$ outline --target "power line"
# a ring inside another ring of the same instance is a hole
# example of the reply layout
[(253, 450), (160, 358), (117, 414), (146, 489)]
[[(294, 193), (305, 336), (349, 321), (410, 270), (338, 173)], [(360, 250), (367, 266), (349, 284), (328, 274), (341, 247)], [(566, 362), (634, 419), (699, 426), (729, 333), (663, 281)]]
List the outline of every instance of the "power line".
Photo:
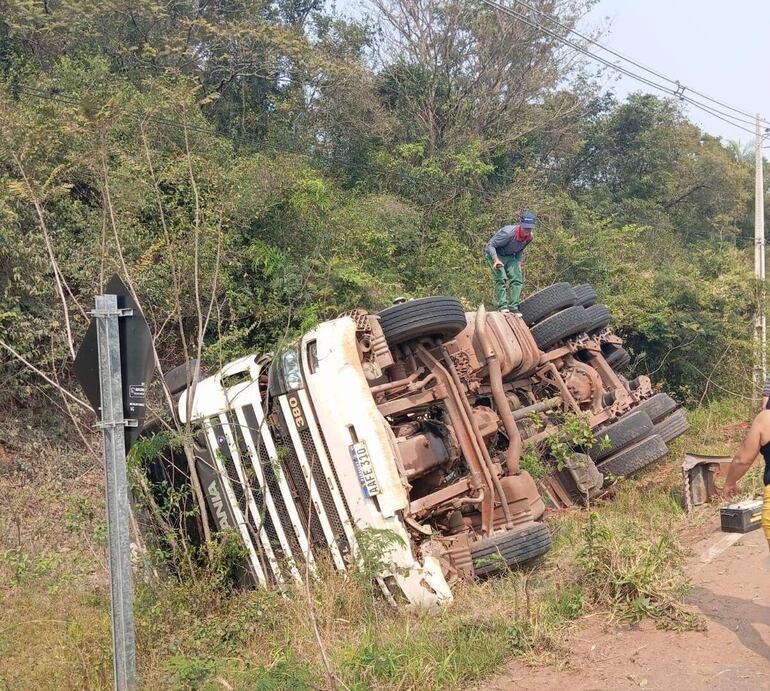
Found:
[[(554, 24), (606, 52), (619, 58), (652, 75), (664, 80), (677, 87), (680, 92), (688, 91), (717, 105), (749, 118), (748, 124), (755, 124), (754, 115), (708, 95), (681, 83), (678, 79), (674, 79), (651, 68), (604, 44), (561, 22), (556, 18), (523, 0), (513, 0), (516, 4), (521, 5), (543, 17)], [(761, 122), (770, 125), (770, 121), (759, 118)]]
[(681, 91), (672, 89), (636, 73), (627, 68), (612, 62), (588, 50), (582, 46), (518, 12), (493, 0), (480, 0), (481, 2), (521, 21), (551, 36), (582, 54), (612, 69), (665, 93), (677, 97), (718, 118), (748, 133), (754, 135), (754, 131), (743, 127), (733, 120), (734, 116), (721, 112), (684, 95)]
[[(683, 88), (678, 81), (671, 80), (667, 77), (660, 76), (665, 80), (678, 85), (675, 90), (636, 73), (625, 67), (612, 62), (590, 51), (553, 30), (517, 11), (492, 0), (480, 0), (480, 2), (517, 19), (532, 27), (545, 33), (582, 54), (618, 72), (658, 90), (687, 102), (705, 112), (743, 131), (753, 135), (754, 131), (742, 126), (738, 122), (751, 124), (755, 121), (749, 121), (731, 115), (684, 95)], [(548, 15), (535, 8), (535, 12), (567, 30), (580, 36), (584, 35), (567, 27)], [(590, 42), (613, 54), (620, 55), (589, 38), (584, 37)], [(516, 1), (528, 7), (532, 6)], [(660, 74), (652, 71), (655, 75)]]

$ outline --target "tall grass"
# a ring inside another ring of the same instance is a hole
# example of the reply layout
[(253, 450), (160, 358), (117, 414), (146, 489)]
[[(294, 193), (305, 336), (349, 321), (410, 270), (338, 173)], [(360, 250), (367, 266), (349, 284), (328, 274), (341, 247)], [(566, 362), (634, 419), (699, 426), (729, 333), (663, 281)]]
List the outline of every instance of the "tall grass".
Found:
[[(462, 689), (487, 676), (514, 654), (532, 663), (565, 660), (568, 655), (568, 629), (586, 612), (600, 612), (617, 621), (650, 618), (663, 628), (699, 628), (703, 623), (684, 606), (688, 586), (680, 537), (688, 524), (682, 508), (680, 464), (683, 450), (731, 454), (744, 433), (738, 423), (747, 418), (747, 408), (721, 401), (691, 413), (691, 433), (673, 445), (669, 460), (637, 479), (620, 482), (612, 499), (586, 509), (569, 509), (550, 519), (555, 545), (543, 564), (531, 571), (512, 573), (480, 583), (456, 583), (454, 605), (436, 613), (412, 613), (392, 609), (378, 598), (365, 573), (340, 575), (328, 566), (311, 588), (312, 606), (336, 680), (349, 689)], [(43, 459), (50, 471), (37, 477), (0, 474), (0, 488), (5, 499), (0, 518), (0, 688), (108, 688), (111, 684), (109, 597), (103, 558), (103, 530), (100, 475), (84, 485), (81, 477), (64, 480), (49, 469), (62, 460), (60, 449)], [(212, 689), (322, 689), (328, 685), (309, 617), (304, 591), (223, 591), (218, 574), (202, 572), (195, 582), (135, 586), (139, 674), (143, 688)], [(23, 514), (22, 533), (17, 540), (14, 510)], [(703, 512), (713, 518), (714, 507)]]

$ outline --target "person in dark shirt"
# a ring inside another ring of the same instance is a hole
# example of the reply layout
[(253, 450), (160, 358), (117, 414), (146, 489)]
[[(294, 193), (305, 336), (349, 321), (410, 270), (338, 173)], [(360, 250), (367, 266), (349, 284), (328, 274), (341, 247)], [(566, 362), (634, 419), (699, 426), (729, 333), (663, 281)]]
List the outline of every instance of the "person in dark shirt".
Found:
[(523, 260), (524, 250), (532, 240), (535, 226), (535, 215), (530, 212), (525, 212), (520, 215), (519, 224), (503, 226), (487, 243), (485, 249), (485, 255), (493, 275), (495, 286), (497, 306), (501, 312), (514, 312), (519, 315), (519, 301), (523, 286), (523, 276), (521, 267)]
[(732, 499), (737, 491), (737, 484), (761, 454), (765, 463), (763, 481), (764, 485), (763, 506), (761, 517), (761, 524), (770, 549), (770, 410), (766, 406), (755, 418), (741, 447), (733, 458), (729, 466), (726, 481), (721, 493), (723, 499), (728, 500)]

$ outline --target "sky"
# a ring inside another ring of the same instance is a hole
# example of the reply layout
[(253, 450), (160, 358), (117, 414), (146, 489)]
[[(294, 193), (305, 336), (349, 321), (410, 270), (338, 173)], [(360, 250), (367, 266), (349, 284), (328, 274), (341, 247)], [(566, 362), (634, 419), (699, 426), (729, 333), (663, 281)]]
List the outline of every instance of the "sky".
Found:
[[(605, 27), (607, 31), (599, 40), (604, 44), (667, 76), (710, 96), (752, 114), (759, 112), (770, 121), (770, 66), (763, 59), (766, 54), (770, 24), (770, 1), (766, 0), (629, 0), (601, 0), (579, 25), (582, 31)], [(688, 105), (687, 116), (709, 133), (728, 139), (739, 139), (744, 142), (753, 142), (753, 135)], [(655, 91), (627, 77), (608, 83), (619, 96), (638, 90)], [(753, 131), (753, 125), (741, 125)]]

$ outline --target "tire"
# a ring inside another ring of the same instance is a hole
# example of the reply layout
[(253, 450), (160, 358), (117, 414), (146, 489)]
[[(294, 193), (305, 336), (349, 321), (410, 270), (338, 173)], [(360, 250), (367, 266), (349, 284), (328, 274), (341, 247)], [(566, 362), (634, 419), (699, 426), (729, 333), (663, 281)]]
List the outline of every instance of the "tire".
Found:
[(164, 376), (165, 382), (169, 389), (171, 396), (180, 393), (186, 389), (191, 383), (190, 379), (197, 364), (197, 359), (191, 359), (186, 363), (169, 370)]
[[(596, 431), (597, 442), (588, 449), (588, 454), (596, 463), (608, 457), (650, 434), (653, 429), (653, 423), (646, 411), (642, 410), (634, 410), (627, 413), (613, 423)], [(601, 443), (606, 436), (610, 440), (608, 445)]]
[(604, 358), (614, 371), (621, 371), (627, 367), (630, 363), (631, 357), (627, 350), (621, 346), (617, 348)]
[(551, 548), (551, 536), (546, 525), (542, 523), (532, 523), (523, 528), (493, 535), (470, 544), (471, 556), (477, 578), (495, 574), (503, 570), (501, 560), (510, 568), (521, 565), (546, 553)]
[(659, 393), (639, 403), (634, 409), (637, 410), (645, 410), (648, 414), (653, 423), (657, 423), (673, 412), (678, 407), (676, 402), (671, 397), (664, 393)]
[(659, 435), (652, 435), (610, 457), (598, 465), (599, 469), (605, 476), (630, 476), (663, 457), (668, 451), (666, 444)]
[(602, 304), (595, 304), (585, 308), (586, 317), (588, 324), (586, 331), (589, 333), (594, 333), (602, 330), (607, 327), (611, 319), (611, 315), (607, 307)]
[(561, 310), (576, 304), (577, 299), (574, 291), (569, 283), (562, 282), (554, 284), (531, 295), (521, 302), (519, 309), (526, 324), (531, 326), (541, 321), (547, 317)]
[(559, 341), (585, 331), (587, 324), (585, 310), (582, 306), (571, 306), (547, 318), (531, 328), (531, 333), (537, 344), (542, 350), (546, 350)]
[(667, 443), (684, 434), (689, 428), (689, 424), (683, 410), (679, 409), (655, 425), (653, 429), (653, 433), (661, 437)]
[(589, 284), (580, 284), (573, 287), (573, 289), (577, 298), (576, 304), (580, 305), (584, 307), (588, 307), (596, 303), (597, 299), (597, 294), (594, 288)]
[(402, 303), (379, 312), (380, 322), (387, 343), (391, 346), (426, 337), (435, 337), (444, 340), (451, 340), (465, 328), (467, 324), (464, 308), (457, 298), (443, 296), (423, 298)]

